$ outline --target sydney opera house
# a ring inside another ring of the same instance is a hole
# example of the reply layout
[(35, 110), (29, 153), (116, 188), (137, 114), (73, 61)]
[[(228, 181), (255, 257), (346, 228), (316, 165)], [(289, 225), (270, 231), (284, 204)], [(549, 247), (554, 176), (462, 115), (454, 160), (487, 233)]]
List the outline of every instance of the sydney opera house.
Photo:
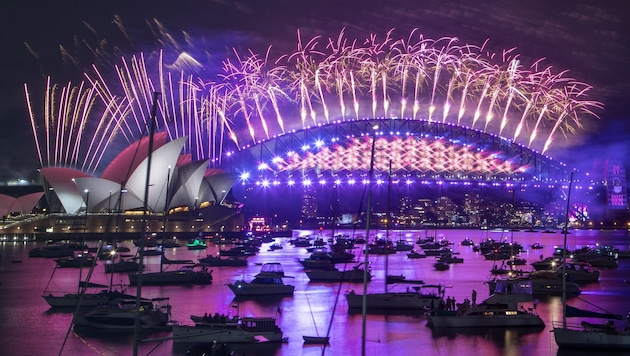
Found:
[[(152, 154), (148, 154), (149, 138), (145, 137), (129, 146), (115, 157), (99, 177), (94, 177), (84, 172), (70, 168), (50, 167), (41, 168), (40, 171), (44, 185), (44, 191), (29, 194), (18, 198), (2, 195), (2, 215), (15, 214), (23, 218), (5, 227), (4, 233), (27, 237), (33, 232), (46, 232), (48, 237), (101, 236), (108, 233), (115, 233), (118, 237), (138, 238), (143, 221), (147, 221), (147, 232), (170, 232), (179, 237), (192, 237), (212, 231), (238, 231), (242, 225), (238, 203), (226, 200), (236, 176), (214, 169), (209, 169), (207, 160), (193, 161), (190, 155), (181, 155), (186, 136), (167, 143), (167, 135), (163, 133), (154, 134)], [(51, 212), (63, 212), (63, 214), (29, 215), (33, 209), (44, 197)]]

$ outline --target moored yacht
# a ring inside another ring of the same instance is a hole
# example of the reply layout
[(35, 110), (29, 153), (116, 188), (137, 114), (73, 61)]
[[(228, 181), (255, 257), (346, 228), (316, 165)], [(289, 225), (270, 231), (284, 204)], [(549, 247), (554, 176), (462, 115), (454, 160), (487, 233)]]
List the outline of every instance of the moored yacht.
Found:
[(472, 327), (544, 327), (544, 323), (538, 314), (532, 309), (526, 311), (522, 303), (534, 300), (532, 293), (532, 286), (530, 281), (512, 281), (506, 280), (497, 282), (494, 294), (477, 305), (470, 305), (468, 300), (458, 306), (458, 310), (447, 310), (433, 309), (427, 316), (428, 325), (435, 328)]
[[(402, 292), (369, 293), (365, 296), (367, 309), (391, 309), (416, 310), (429, 309), (442, 303), (444, 299), (444, 290), (442, 285), (425, 285), (421, 287), (417, 286)], [(349, 308), (362, 308), (364, 296), (351, 291), (345, 295)], [(421, 292), (421, 288), (431, 288), (435, 290), (427, 293)]]
[[(559, 348), (580, 348), (604, 350), (630, 350), (630, 314), (627, 315), (624, 328), (618, 328), (615, 324), (614, 320), (619, 320), (623, 319), (620, 315), (604, 312), (596, 312), (580, 309), (567, 305), (565, 306), (566, 314), (562, 321), (553, 321), (553, 330), (555, 341)], [(603, 323), (595, 323), (584, 320), (579, 324), (574, 322), (570, 323), (565, 321), (570, 317), (609, 319)]]
[(234, 256), (224, 258), (217, 256), (208, 255), (207, 257), (199, 258), (199, 263), (210, 266), (230, 266), (234, 267), (241, 266), (247, 266), (248, 263), (246, 259), (241, 258)]
[(168, 304), (168, 298), (159, 298), (149, 302), (143, 302), (140, 309), (136, 311), (136, 301), (128, 301), (104, 307), (96, 308), (76, 317), (74, 321), (75, 325), (83, 326), (85, 325), (93, 328), (114, 331), (125, 331), (134, 330), (135, 326), (136, 315), (139, 319), (139, 327), (144, 330), (157, 329), (166, 329), (170, 316), (170, 304)]
[(130, 300), (135, 300), (136, 297), (122, 292), (109, 290), (101, 290), (100, 292), (92, 293), (94, 292), (76, 293), (68, 293), (61, 295), (56, 295), (49, 293), (42, 296), (48, 304), (53, 308), (76, 308), (78, 304), (81, 307), (95, 307), (99, 305), (110, 304), (117, 301)]
[[(213, 280), (212, 275), (205, 265), (195, 265), (193, 266), (184, 266), (177, 270), (147, 273), (142, 273), (142, 285), (158, 285), (181, 284), (209, 284)], [(138, 282), (139, 276), (137, 273), (128, 274), (130, 284), (135, 286)]]
[[(543, 270), (545, 271), (535, 271), (531, 272), (526, 276), (516, 278), (513, 280), (526, 281), (531, 281), (532, 285), (532, 291), (533, 295), (561, 295), (563, 290), (563, 283), (560, 271)], [(578, 296), (581, 292), (579, 285), (574, 282), (567, 281), (565, 282), (566, 290), (566, 294), (569, 296)], [(495, 280), (488, 282), (490, 293), (494, 293), (495, 287), (498, 280)]]
[(361, 267), (362, 263), (359, 264), (351, 268), (342, 271), (334, 267), (327, 269), (320, 269), (306, 270), (305, 272), (310, 280), (311, 281), (322, 281), (353, 282), (364, 282), (364, 274), (367, 273), (367, 280), (370, 281), (372, 277), (370, 270), (366, 271)]
[(286, 276), (285, 276), (282, 267), (279, 263), (266, 263), (261, 267), (261, 272), (256, 275), (252, 281), (248, 282), (242, 280), (238, 280), (233, 283), (228, 284), (228, 286), (236, 296), (260, 296), (283, 295), (293, 295), (295, 287), (284, 283), (282, 278), (291, 278)]
[(172, 326), (173, 343), (179, 343), (183, 342), (192, 343), (248, 343), (271, 342), (279, 342), (283, 341), (283, 332), (277, 324), (275, 319), (270, 317), (246, 317), (235, 320), (231, 319), (223, 323), (205, 322), (196, 322), (195, 326), (179, 325)]

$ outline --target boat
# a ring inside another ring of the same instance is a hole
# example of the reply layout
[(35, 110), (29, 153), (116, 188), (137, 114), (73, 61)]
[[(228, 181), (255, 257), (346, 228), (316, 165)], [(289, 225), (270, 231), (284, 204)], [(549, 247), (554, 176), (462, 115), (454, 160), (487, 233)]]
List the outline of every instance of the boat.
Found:
[(74, 324), (80, 326), (88, 326), (95, 329), (114, 331), (128, 331), (136, 329), (136, 319), (138, 319), (138, 327), (143, 330), (167, 330), (170, 317), (170, 312), (171, 308), (167, 298), (157, 298), (147, 302), (142, 302), (139, 310), (136, 310), (136, 301), (126, 301), (110, 306), (96, 308), (75, 317)]
[(424, 253), (422, 253), (415, 250), (411, 250), (407, 255), (408, 258), (413, 259), (425, 258), (428, 256)]
[(290, 278), (285, 276), (282, 267), (279, 263), (266, 263), (261, 267), (261, 272), (256, 275), (252, 281), (248, 282), (242, 280), (238, 280), (233, 283), (228, 284), (228, 286), (236, 296), (248, 296), (293, 295), (295, 286), (283, 283), (283, 278)]
[(462, 239), (461, 245), (464, 246), (473, 246), (474, 244), (473, 240), (468, 237), (466, 237), (463, 241)]
[(452, 252), (450, 248), (444, 247), (440, 248), (423, 248), (424, 254), (427, 256), (439, 256), (450, 253)]
[[(107, 263), (104, 265), (104, 269), (105, 273), (128, 273), (137, 272), (140, 266), (138, 262), (128, 259), (130, 260), (122, 260), (118, 262)], [(144, 266), (141, 267), (144, 269)]]
[[(359, 264), (349, 269), (341, 271), (333, 266), (329, 269), (319, 269), (307, 270), (305, 271), (310, 281), (341, 282), (363, 282), (365, 272), (361, 262)], [(367, 275), (368, 282), (372, 277), (370, 270), (368, 268)]]
[(395, 244), (395, 250), (398, 251), (409, 251), (413, 250), (414, 244), (413, 246), (413, 242), (400, 239), (402, 240), (398, 240)]
[[(44, 300), (48, 303), (51, 308), (75, 308), (79, 305), (83, 308), (88, 308), (115, 303), (119, 301), (135, 301), (136, 296), (110, 289), (106, 289), (94, 293), (90, 292), (66, 293), (62, 295), (55, 295), (49, 291), (43, 295)], [(98, 285), (98, 287), (107, 287)]]
[(495, 264), (490, 271), (491, 274), (494, 275), (504, 275), (509, 274), (511, 270), (506, 268), (502, 266), (498, 266)]
[[(626, 318), (625, 328), (618, 328), (612, 319), (604, 323), (591, 323), (583, 320), (580, 324), (574, 323), (565, 323), (558, 321), (554, 322), (552, 331), (556, 342), (559, 348), (571, 348), (590, 349), (618, 351), (625, 350), (630, 350), (630, 313)], [(603, 318), (614, 319), (619, 319), (611, 315)]]
[(215, 256), (209, 255), (198, 259), (199, 263), (210, 266), (233, 266), (231, 267), (247, 266), (247, 260), (242, 258), (236, 257), (234, 256), (226, 258), (222, 258), (219, 256)]
[(617, 259), (615, 257), (602, 255), (598, 257), (575, 257), (574, 259), (575, 261), (589, 263), (592, 267), (609, 268), (615, 268), (619, 266)]
[(317, 250), (313, 251), (309, 257), (305, 259), (299, 260), (298, 261), (304, 268), (311, 269), (331, 269), (335, 264), (332, 259), (328, 252), (324, 250)]
[(599, 282), (600, 271), (592, 269), (592, 265), (588, 263), (580, 262), (567, 262), (558, 267), (557, 270), (563, 272), (567, 276), (568, 280), (580, 284)]
[[(188, 284), (211, 284), (213, 279), (211, 272), (205, 265), (197, 264), (196, 265), (184, 266), (176, 270), (169, 271), (164, 270), (160, 272), (142, 273), (141, 277), (143, 285), (165, 285)], [(130, 273), (128, 276), (130, 285), (138, 285), (139, 273)]]
[(527, 260), (523, 258), (513, 258), (507, 261), (507, 263), (508, 265), (513, 266), (521, 266), (526, 264), (527, 262)]
[(172, 338), (174, 343), (251, 343), (274, 342), (281, 342), (285, 340), (281, 329), (277, 324), (275, 318), (267, 317), (244, 317), (238, 318), (235, 322), (231, 319), (223, 323), (206, 322), (206, 323), (200, 322), (193, 326), (185, 325), (174, 325), (172, 328)]
[(397, 251), (392, 241), (387, 239), (377, 239), (372, 243), (368, 244), (366, 250), (368, 250), (369, 254), (384, 255), (391, 254), (395, 254)]
[(533, 308), (524, 309), (523, 303), (533, 301), (531, 281), (510, 281), (506, 280), (498, 282), (493, 294), (479, 304), (471, 306), (468, 299), (463, 303), (459, 304), (457, 310), (451, 310), (433, 309), (427, 316), (427, 325), (433, 328), (458, 328), (481, 327), (545, 327), (544, 322), (535, 311), (535, 303)]
[[(435, 305), (439, 305), (444, 300), (444, 288), (440, 285), (422, 285), (409, 288), (405, 291), (399, 292), (370, 293), (365, 296), (367, 309), (413, 310), (422, 310), (429, 309)], [(351, 291), (345, 295), (349, 308), (362, 308), (363, 304), (363, 295)], [(421, 291), (425, 288), (433, 289), (433, 291), (425, 293)]]
[(74, 256), (75, 252), (75, 248), (67, 243), (50, 243), (45, 246), (39, 247), (35, 247), (28, 252), (28, 256), (32, 257), (55, 258), (68, 257)]
[(395, 283), (402, 284), (424, 284), (424, 280), (413, 280), (407, 279), (407, 277), (403, 275), (387, 275), (386, 278), (386, 283), (389, 284), (397, 284)]
[(163, 238), (160, 243), (163, 249), (164, 248), (176, 248), (182, 246), (177, 241), (171, 238), (172, 239), (165, 239)]
[(433, 264), (435, 270), (441, 271), (448, 270), (450, 267), (448, 263), (440, 261), (437, 262)]
[(194, 261), (189, 259), (184, 260), (182, 259), (178, 260), (174, 260), (168, 259), (165, 255), (161, 257), (161, 263), (170, 265), (173, 264), (194, 264)]
[(551, 256), (553, 257), (542, 258), (538, 261), (530, 263), (531, 266), (536, 270), (547, 270), (552, 269), (561, 264), (562, 259), (556, 256)]
[(464, 261), (464, 259), (459, 257), (454, 256), (452, 253), (449, 253), (439, 256), (437, 260), (440, 262), (444, 262), (448, 264), (459, 263), (463, 263)]
[(207, 247), (206, 242), (199, 238), (197, 238), (192, 241), (187, 243), (186, 245), (188, 250), (197, 250), (206, 249)]
[[(561, 295), (563, 288), (563, 281), (561, 272), (557, 271), (546, 270), (542, 271), (534, 271), (522, 276), (510, 277), (515, 280), (527, 281), (528, 280), (532, 282), (532, 293), (535, 295)], [(571, 296), (576, 296), (582, 293), (578, 283), (566, 281), (566, 293)], [(497, 279), (489, 282), (488, 281), (490, 293), (493, 294)]]
[(309, 336), (303, 335), (303, 340), (305, 344), (318, 344), (322, 345), (329, 344), (330, 338), (329, 336)]
[(109, 243), (105, 245), (101, 246), (100, 251), (97, 247), (93, 248), (89, 248), (88, 251), (94, 253), (98, 252), (98, 258), (102, 260), (115, 258), (115, 256), (122, 254), (120, 253), (130, 252), (130, 248), (120, 243), (117, 242), (113, 243)]
[(239, 245), (231, 248), (227, 250), (219, 250), (219, 254), (220, 256), (241, 257), (248, 257), (254, 255), (255, 253), (250, 250), (245, 248), (243, 245)]
[(96, 264), (94, 255), (80, 253), (75, 255), (66, 257), (59, 258), (54, 260), (57, 265), (57, 267), (62, 268), (76, 268), (92, 266), (92, 264)]
[(487, 260), (495, 260), (493, 261), (500, 260), (507, 260), (511, 258), (513, 254), (509, 251), (504, 251), (499, 250), (495, 251), (492, 251), (484, 253), (483, 252), (483, 257)]
[(529, 248), (534, 249), (542, 249), (544, 247), (541, 243), (537, 242), (535, 242), (529, 246), (531, 247)]
[(308, 247), (312, 246), (312, 241), (310, 237), (306, 236), (301, 236), (289, 242), (291, 242), (295, 247)]

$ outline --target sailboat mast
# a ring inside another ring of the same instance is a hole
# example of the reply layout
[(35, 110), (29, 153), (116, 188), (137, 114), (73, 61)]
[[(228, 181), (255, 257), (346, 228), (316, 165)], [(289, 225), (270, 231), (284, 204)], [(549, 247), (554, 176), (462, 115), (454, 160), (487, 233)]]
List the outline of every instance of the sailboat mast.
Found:
[(160, 273), (163, 272), (163, 261), (165, 256), (164, 251), (163, 243), (166, 235), (166, 216), (168, 211), (169, 203), (169, 189), (170, 183), (171, 165), (168, 166), (165, 200), (165, 204), (163, 213), (162, 232), (161, 240), (160, 245), (160, 249), (162, 253), (160, 256)]
[[(387, 197), (386, 216), (387, 221), (386, 226), (386, 243), (389, 242), (390, 224), (390, 208), (391, 186), (392, 159), (391, 158), (389, 162), (388, 181)], [(384, 291), (387, 292), (388, 267), (388, 261), (389, 251), (386, 251), (385, 258), (385, 280)]]
[(135, 317), (134, 326), (134, 338), (133, 355), (137, 356), (138, 354), (140, 324), (140, 320), (139, 316), (141, 303), (142, 275), (143, 271), (144, 246), (146, 243), (146, 236), (147, 214), (149, 194), (150, 178), (153, 143), (153, 139), (155, 128), (155, 120), (160, 92), (154, 92), (153, 99), (153, 105), (150, 120), (147, 166), (143, 206), (143, 215), (140, 240), (138, 273), (136, 293)]
[(563, 232), (564, 237), (563, 240), (563, 253), (562, 284), (562, 303), (563, 311), (562, 309), (563, 321), (563, 328), (567, 328), (566, 321), (566, 268), (567, 242), (568, 224), (569, 218), (570, 200), (573, 181), (573, 171), (570, 175), (570, 180), (567, 197), (567, 204), (565, 214), (565, 222)]
[(372, 140), (370, 160), (370, 165), (368, 177), (368, 191), (366, 213), (366, 237), (365, 260), (364, 267), (363, 286), (362, 309), (362, 355), (366, 355), (366, 332), (367, 310), (367, 287), (368, 277), (369, 255), (369, 247), (370, 221), (372, 197), (372, 184), (374, 169), (374, 163), (375, 149), (377, 124), (375, 125)]

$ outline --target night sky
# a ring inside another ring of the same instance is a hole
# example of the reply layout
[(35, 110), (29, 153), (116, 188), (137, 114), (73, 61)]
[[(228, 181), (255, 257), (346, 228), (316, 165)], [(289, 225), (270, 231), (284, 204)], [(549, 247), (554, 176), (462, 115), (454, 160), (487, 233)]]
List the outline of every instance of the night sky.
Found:
[[(251, 49), (262, 54), (270, 44), (278, 54), (294, 51), (298, 29), (306, 39), (315, 36), (336, 37), (343, 28), (348, 38), (364, 39), (373, 33), (383, 37), (392, 27), (401, 36), (406, 36), (416, 27), (426, 38), (457, 37), (461, 44), (481, 45), (487, 40), (486, 49), (497, 53), (515, 47), (523, 63), (528, 65), (541, 58), (556, 71), (569, 70), (568, 76), (592, 85), (589, 99), (602, 102), (605, 108), (596, 112), (601, 119), (585, 118), (585, 129), (565, 143), (553, 143), (563, 149), (552, 149), (551, 156), (569, 164), (591, 162), (595, 158), (617, 158), (626, 160), (626, 168), (630, 170), (630, 100), (630, 2), (622, 0), (590, 1), (568, 1), (532, 0), (528, 1), (412, 0), (371, 1), (367, 0), (306, 1), (284, 0), (244, 1), (217, 0), (93, 1), (33, 1), (25, 0), (3, 6), (0, 24), (4, 50), (1, 56), (0, 145), (0, 182), (21, 178), (32, 179), (37, 177), (38, 161), (26, 106), (23, 86), (25, 82), (37, 93), (42, 93), (47, 75), (60, 84), (82, 81), (82, 72), (94, 63), (101, 68), (111, 68), (121, 57), (160, 50), (187, 51), (203, 62), (208, 74), (236, 48), (240, 51)], [(157, 23), (164, 27), (161, 35)], [(173, 35), (172, 39), (165, 38), (164, 34)]]

